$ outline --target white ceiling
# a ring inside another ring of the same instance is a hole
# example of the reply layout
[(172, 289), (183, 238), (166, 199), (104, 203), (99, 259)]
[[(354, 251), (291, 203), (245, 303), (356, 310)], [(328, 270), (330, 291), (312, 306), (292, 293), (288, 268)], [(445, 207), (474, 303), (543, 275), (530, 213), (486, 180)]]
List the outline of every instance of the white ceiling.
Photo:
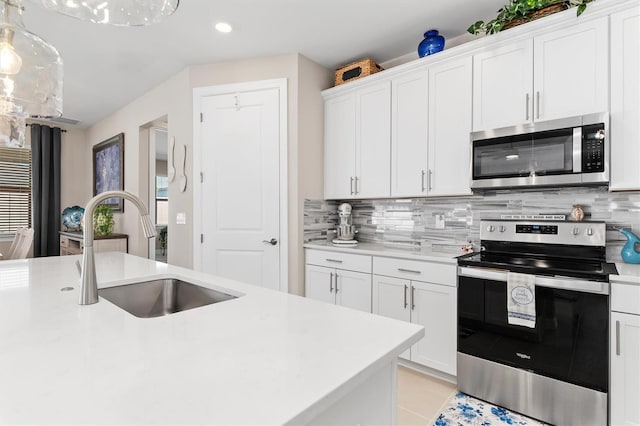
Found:
[[(506, 0), (182, 0), (176, 13), (162, 23), (147, 27), (116, 27), (87, 23), (46, 10), (34, 2), (25, 2), (24, 22), (27, 28), (57, 47), (64, 60), (64, 117), (80, 120), (80, 126), (88, 126), (115, 111), (189, 65), (201, 64), (245, 58), (298, 52), (330, 69), (369, 56), (381, 63), (410, 52), (416, 48), (426, 30), (436, 28), (448, 39), (463, 34), (469, 25), (479, 19), (492, 18)], [(220, 35), (212, 26), (220, 20), (233, 24), (234, 32)]]

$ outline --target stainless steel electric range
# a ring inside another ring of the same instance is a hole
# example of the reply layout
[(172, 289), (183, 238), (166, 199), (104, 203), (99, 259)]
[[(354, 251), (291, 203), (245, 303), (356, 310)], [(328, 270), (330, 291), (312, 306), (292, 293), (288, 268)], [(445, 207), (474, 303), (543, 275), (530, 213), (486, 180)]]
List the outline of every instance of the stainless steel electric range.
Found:
[[(609, 273), (615, 273), (615, 265), (605, 262), (606, 224), (601, 222), (581, 222), (520, 220), (488, 220), (481, 223), (481, 251), (458, 257), (458, 387), (460, 391), (540, 420), (558, 425), (606, 425), (608, 416), (609, 348)], [(516, 275), (509, 272), (525, 274), (534, 295), (535, 319), (527, 326), (511, 324), (508, 315), (509, 280)]]

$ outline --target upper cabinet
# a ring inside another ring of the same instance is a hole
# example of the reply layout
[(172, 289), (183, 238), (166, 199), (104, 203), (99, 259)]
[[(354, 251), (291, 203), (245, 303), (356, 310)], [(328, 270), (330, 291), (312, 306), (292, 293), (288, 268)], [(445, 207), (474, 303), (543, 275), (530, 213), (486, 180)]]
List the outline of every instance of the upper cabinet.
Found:
[(607, 62), (609, 57), (608, 16), (578, 24), (534, 38), (534, 105), (534, 120), (549, 120), (594, 113), (601, 113), (608, 111), (608, 71)]
[(608, 111), (608, 69), (605, 65), (608, 59), (608, 17), (602, 17), (525, 40), (476, 54), (473, 59), (474, 67), (473, 131), (477, 131), (524, 124), (536, 121), (550, 120), (593, 113), (599, 113)]
[(398, 76), (392, 80), (392, 92), (391, 175), (391, 195), (397, 197), (426, 196), (426, 175), (428, 171), (428, 161), (427, 157), (428, 139), (427, 119), (428, 115), (428, 70), (419, 70), (408, 74)]
[(469, 158), (470, 152), (470, 137), (472, 118), (472, 60), (470, 56), (458, 59), (446, 61), (429, 68), (429, 103), (428, 126), (428, 158), (429, 166), (426, 187), (428, 196), (444, 196), (467, 195), (471, 194)]
[(526, 40), (477, 54), (473, 58), (473, 65), (474, 69), (473, 78), (474, 82), (473, 97), (473, 131), (492, 129), (527, 123), (531, 120), (531, 103), (533, 75), (533, 40)]
[(640, 145), (638, 138), (640, 131), (640, 7), (636, 7), (629, 10), (611, 15), (611, 75), (615, 77), (611, 81), (610, 136), (612, 141), (611, 148), (611, 175), (610, 186), (611, 190), (640, 190), (640, 168), (638, 164), (640, 157)]
[(325, 163), (324, 190), (326, 199), (344, 199), (386, 197), (390, 196), (390, 99), (391, 95), (390, 82), (383, 82), (333, 97), (325, 101)]

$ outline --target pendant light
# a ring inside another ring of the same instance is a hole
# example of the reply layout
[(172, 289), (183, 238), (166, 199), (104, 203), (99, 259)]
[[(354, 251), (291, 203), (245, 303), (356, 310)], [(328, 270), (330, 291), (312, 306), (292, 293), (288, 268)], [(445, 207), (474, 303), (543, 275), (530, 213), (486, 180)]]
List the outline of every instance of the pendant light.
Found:
[(179, 0), (39, 0), (45, 8), (79, 19), (95, 23), (108, 24), (119, 26), (142, 26), (157, 23), (175, 12), (179, 4)]
[[(21, 0), (0, 0), (0, 118), (8, 122), (17, 123), (24, 123), (24, 119), (30, 117), (58, 117), (62, 115), (62, 88), (63, 62), (57, 50), (38, 36), (25, 29), (22, 19), (22, 13), (23, 9)], [(8, 146), (0, 140), (0, 146)], [(21, 119), (16, 122), (15, 118)]]

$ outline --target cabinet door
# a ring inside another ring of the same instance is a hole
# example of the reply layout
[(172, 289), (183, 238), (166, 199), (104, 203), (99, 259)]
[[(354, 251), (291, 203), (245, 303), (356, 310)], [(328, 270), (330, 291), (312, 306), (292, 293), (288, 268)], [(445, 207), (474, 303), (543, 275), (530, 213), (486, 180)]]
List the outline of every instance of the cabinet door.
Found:
[(331, 268), (322, 267), (311, 265), (306, 265), (305, 272), (305, 296), (309, 298), (333, 304), (335, 303), (335, 295), (334, 291), (335, 281), (335, 270)]
[(391, 91), (390, 82), (386, 81), (369, 88), (358, 90), (356, 97), (357, 124), (356, 133), (356, 176), (357, 180), (354, 184), (355, 198), (390, 197), (390, 166), (391, 148), (390, 143), (391, 111)]
[(487, 130), (526, 123), (532, 121), (533, 55), (533, 40), (524, 40), (510, 45), (477, 54), (473, 57), (473, 131)]
[(470, 138), (472, 115), (472, 60), (470, 56), (431, 67), (429, 71), (429, 105), (428, 126), (429, 138), (428, 149), (429, 169), (427, 179), (428, 195), (433, 196), (467, 195), (471, 194), (470, 183)]
[(611, 312), (611, 328), (612, 332), (611, 347), (611, 370), (610, 409), (612, 426), (623, 426), (640, 425), (640, 367), (640, 316)]
[(635, 7), (628, 10), (611, 16), (611, 101), (610, 116), (611, 166), (610, 171), (611, 175), (610, 190), (640, 190), (640, 168), (637, 163), (640, 158), (640, 144), (637, 139), (640, 134), (640, 70), (640, 49), (638, 40), (640, 40), (640, 7)]
[(391, 195), (401, 197), (426, 195), (426, 175), (428, 166), (427, 159), (428, 132), (427, 128), (428, 110), (428, 71), (415, 71), (408, 75), (397, 78), (392, 81), (392, 130), (391, 143), (392, 147), (391, 156)]
[[(396, 278), (374, 275), (373, 278), (373, 313), (379, 315), (408, 322), (411, 320), (410, 315), (410, 281)], [(399, 356), (405, 359), (410, 359), (410, 348)]]
[(355, 93), (349, 93), (338, 97), (330, 99), (325, 102), (325, 114), (324, 189), (325, 199), (340, 199), (351, 198), (354, 192), (352, 182), (355, 178), (356, 134), (356, 116)]
[(342, 270), (336, 270), (337, 278), (337, 282), (335, 290), (336, 294), (336, 304), (347, 307), (367, 312), (371, 312), (371, 297), (372, 293), (371, 286), (371, 274), (362, 273)]
[(608, 69), (606, 65), (609, 57), (608, 17), (582, 23), (534, 38), (534, 108), (535, 120), (549, 120), (594, 113), (600, 113), (608, 110)]
[(411, 322), (425, 327), (425, 337), (411, 348), (411, 360), (415, 362), (452, 375), (456, 375), (456, 318), (457, 306), (456, 299), (457, 289), (453, 287), (412, 281), (412, 301)]

